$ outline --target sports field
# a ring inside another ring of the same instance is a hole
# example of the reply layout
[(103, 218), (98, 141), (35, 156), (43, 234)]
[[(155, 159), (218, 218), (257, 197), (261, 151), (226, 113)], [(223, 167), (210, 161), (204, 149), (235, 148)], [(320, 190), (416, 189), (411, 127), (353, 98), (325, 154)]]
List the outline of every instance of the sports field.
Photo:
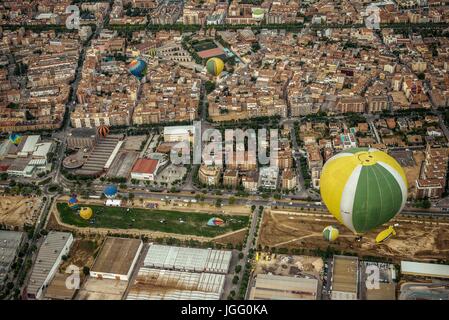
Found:
[(204, 41), (203, 41), (193, 45), (193, 49), (194, 48), (196, 52), (198, 52), (215, 48), (217, 48), (217, 45), (212, 41), (206, 40)]
[[(94, 205), (88, 205), (94, 212), (93, 218), (89, 221), (84, 220), (64, 203), (57, 203), (57, 208), (62, 222), (79, 227), (119, 229), (136, 229), (156, 231), (179, 234), (200, 236), (207, 237), (213, 237), (236, 230), (247, 227), (249, 216), (234, 215), (230, 216), (225, 215), (189, 212), (162, 210), (155, 210), (132, 208), (127, 213), (127, 208), (109, 207)], [(207, 223), (211, 217), (218, 217), (224, 220), (225, 224), (221, 226), (208, 226)]]

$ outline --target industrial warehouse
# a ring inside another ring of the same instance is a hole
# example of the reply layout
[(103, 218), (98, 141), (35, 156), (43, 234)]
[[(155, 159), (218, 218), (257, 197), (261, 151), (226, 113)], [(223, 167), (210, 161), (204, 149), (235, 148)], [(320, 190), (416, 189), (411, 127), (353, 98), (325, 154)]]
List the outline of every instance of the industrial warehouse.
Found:
[(8, 273), (16, 257), (25, 238), (25, 234), (22, 232), (8, 231), (0, 230), (0, 288), (4, 285), (5, 281), (8, 277)]
[(90, 272), (91, 277), (102, 279), (111, 279), (128, 281), (132, 271), (133, 270), (141, 250), (142, 250), (143, 244), (141, 240), (124, 238), (107, 237), (101, 250)]
[(63, 256), (67, 255), (73, 242), (73, 236), (71, 233), (50, 231), (46, 237), (38, 253), (27, 287), (27, 297), (33, 299), (41, 299), (43, 291), (51, 281), (55, 275), (60, 264)]
[(304, 278), (284, 276), (279, 275), (259, 274), (256, 279), (255, 284), (251, 291), (249, 299), (254, 300), (317, 300), (318, 284), (318, 280)]
[(198, 273), (167, 270), (156, 269), (143, 267), (139, 271), (134, 283), (131, 288), (126, 300), (219, 300), (222, 293), (226, 275), (209, 273)]
[(224, 251), (208, 249), (200, 249), (192, 248), (176, 247), (161, 245), (151, 245), (146, 256), (144, 263), (145, 266), (150, 267), (184, 271), (207, 272), (219, 273), (226, 274), (229, 268), (231, 257), (231, 251)]
[(139, 271), (129, 291), (127, 299), (131, 300), (219, 300), (223, 292), (225, 281), (225, 276), (228, 271), (232, 255), (230, 251), (224, 251), (208, 249), (201, 249), (169, 246), (163, 245), (150, 245), (149, 249), (143, 263), (144, 265)]
[(358, 258), (356, 257), (335, 255), (333, 261), (332, 283), (332, 287), (331, 300), (356, 300), (358, 293), (357, 286), (358, 288)]

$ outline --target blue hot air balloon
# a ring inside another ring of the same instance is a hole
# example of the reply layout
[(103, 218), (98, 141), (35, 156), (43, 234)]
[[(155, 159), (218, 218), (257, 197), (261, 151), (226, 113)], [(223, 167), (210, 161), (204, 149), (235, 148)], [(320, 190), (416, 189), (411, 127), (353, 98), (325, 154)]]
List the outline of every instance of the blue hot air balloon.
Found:
[(77, 195), (72, 195), (68, 201), (68, 205), (71, 209), (75, 210), (79, 208), (78, 200), (76, 196)]
[(118, 191), (118, 188), (114, 185), (109, 185), (107, 186), (106, 186), (103, 193), (108, 198), (113, 198), (117, 195)]
[(141, 79), (147, 74), (147, 63), (142, 59), (138, 58), (131, 61), (128, 67), (131, 74), (135, 75), (134, 76), (140, 80)]
[(10, 141), (17, 146), (18, 145), (19, 145), (22, 139), (22, 135), (17, 133), (12, 133), (9, 137), (9, 141)]

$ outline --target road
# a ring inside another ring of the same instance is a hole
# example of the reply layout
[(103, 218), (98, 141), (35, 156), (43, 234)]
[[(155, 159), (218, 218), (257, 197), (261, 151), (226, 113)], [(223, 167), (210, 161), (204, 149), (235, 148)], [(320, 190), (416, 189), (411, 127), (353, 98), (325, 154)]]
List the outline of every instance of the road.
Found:
[[(52, 182), (59, 185), (61, 183), (60, 178), (60, 172), (63, 156), (64, 158), (65, 147), (69, 129), (70, 119), (70, 114), (75, 105), (76, 93), (81, 76), (81, 73), (87, 47), (90, 45), (91, 40), (99, 35), (104, 25), (104, 21), (99, 25), (96, 29), (92, 37), (82, 46), (80, 53), (79, 62), (76, 71), (74, 80), (72, 84), (72, 93), (66, 104), (66, 109), (67, 115), (61, 129), (53, 134), (53, 137), (57, 139), (60, 143), (58, 152), (55, 156), (57, 160), (50, 176), (52, 177)], [(46, 222), (51, 205), (54, 200), (54, 196), (47, 194), (46, 199), (42, 208), (34, 230), (33, 236), (28, 241), (29, 247), (23, 258), (24, 263), (20, 267), (18, 275), (25, 272), (26, 261), (30, 258), (33, 262), (37, 255), (37, 251), (32, 251), (33, 246), (38, 247), (39, 243), (40, 233)], [(15, 288), (23, 289), (27, 282), (30, 272), (26, 276), (23, 288), (19, 288), (18, 280), (19, 276), (17, 278), (15, 284)], [(105, 16), (109, 16), (111, 8), (110, 6)]]

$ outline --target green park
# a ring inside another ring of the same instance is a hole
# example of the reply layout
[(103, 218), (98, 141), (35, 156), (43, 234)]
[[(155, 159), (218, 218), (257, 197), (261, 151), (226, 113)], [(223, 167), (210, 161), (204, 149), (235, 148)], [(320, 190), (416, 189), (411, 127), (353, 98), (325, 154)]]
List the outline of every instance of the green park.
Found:
[[(66, 203), (58, 203), (57, 208), (62, 222), (79, 227), (119, 229), (136, 229), (154, 231), (177, 234), (191, 235), (207, 237), (213, 237), (247, 227), (249, 219), (249, 216), (239, 215), (225, 215), (194, 212), (188, 212), (164, 210), (131, 208), (99, 206), (100, 205), (88, 205), (93, 211), (93, 217), (89, 220), (85, 220), (80, 217), (76, 210), (71, 209)], [(225, 223), (220, 226), (208, 226), (207, 222), (213, 217), (222, 218)], [(80, 207), (84, 206), (80, 203)]]

